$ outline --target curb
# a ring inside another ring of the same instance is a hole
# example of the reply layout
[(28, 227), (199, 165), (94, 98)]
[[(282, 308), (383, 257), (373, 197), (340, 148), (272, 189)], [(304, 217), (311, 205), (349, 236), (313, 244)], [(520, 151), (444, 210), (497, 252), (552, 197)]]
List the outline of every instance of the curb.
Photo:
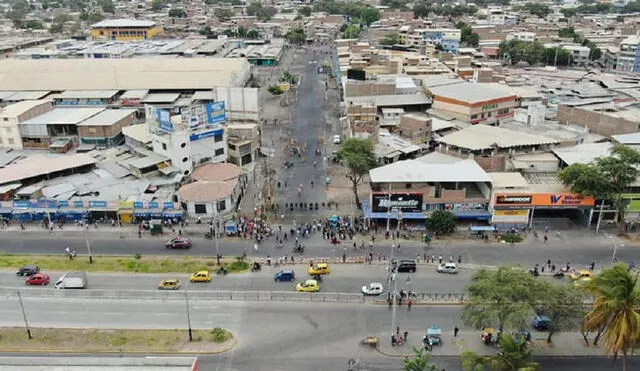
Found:
[(169, 351), (165, 352), (157, 351), (143, 351), (145, 350), (134, 351), (122, 350), (124, 351), (108, 350), (84, 350), (84, 351), (49, 349), (39, 349), (35, 350), (25, 349), (19, 349), (0, 348), (0, 353), (19, 353), (36, 354), (41, 353), (74, 354), (134, 354), (157, 355), (165, 355), (169, 354), (174, 355), (218, 355), (227, 352), (236, 346), (237, 342), (235, 336), (231, 340), (229, 345), (221, 350), (209, 352), (203, 351)]
[[(443, 302), (439, 301), (437, 302), (428, 302), (416, 303), (412, 303), (412, 306), (461, 306), (466, 305), (466, 302)], [(389, 304), (385, 301), (374, 301), (370, 304), (375, 305), (387, 305)], [(406, 304), (402, 305), (403, 306), (396, 305), (396, 309), (406, 307)]]

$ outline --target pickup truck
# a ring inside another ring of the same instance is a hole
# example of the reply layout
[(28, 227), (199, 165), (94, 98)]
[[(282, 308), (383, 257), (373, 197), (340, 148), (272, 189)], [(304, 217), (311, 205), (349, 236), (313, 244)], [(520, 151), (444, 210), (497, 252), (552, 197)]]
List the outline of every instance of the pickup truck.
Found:
[(68, 272), (57, 280), (55, 287), (57, 289), (83, 289), (87, 287), (88, 281), (87, 277), (86, 272)]

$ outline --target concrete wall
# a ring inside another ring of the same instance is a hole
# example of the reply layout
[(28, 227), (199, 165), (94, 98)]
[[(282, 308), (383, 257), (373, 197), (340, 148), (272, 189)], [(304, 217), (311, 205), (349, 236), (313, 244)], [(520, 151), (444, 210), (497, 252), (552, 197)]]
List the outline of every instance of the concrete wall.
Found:
[(345, 92), (347, 97), (360, 96), (366, 96), (389, 95), (395, 95), (395, 83), (387, 84), (359, 83), (347, 83)]
[(640, 129), (640, 123), (637, 121), (632, 121), (621, 118), (614, 117), (607, 114), (577, 107), (572, 107), (564, 105), (558, 105), (557, 117), (561, 124), (567, 123), (587, 127), (593, 133), (605, 136), (609, 136), (617, 134), (624, 134), (636, 132)]

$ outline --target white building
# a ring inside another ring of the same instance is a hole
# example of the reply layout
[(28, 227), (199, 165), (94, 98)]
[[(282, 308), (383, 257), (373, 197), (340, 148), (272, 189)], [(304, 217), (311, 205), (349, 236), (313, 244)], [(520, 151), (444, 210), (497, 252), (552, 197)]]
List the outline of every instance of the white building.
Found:
[(623, 40), (620, 44), (620, 48), (617, 57), (616, 66), (615, 70), (622, 72), (634, 72), (634, 67), (636, 63), (636, 59), (637, 47), (640, 42), (640, 36), (634, 35), (636, 36), (630, 36)]
[(170, 108), (160, 108), (149, 105), (145, 106), (148, 128), (154, 152), (170, 159), (172, 166), (180, 170), (183, 175), (190, 175), (195, 167), (201, 164), (212, 162), (217, 163), (227, 161), (227, 145), (225, 125), (226, 121), (226, 113), (224, 103), (218, 102), (205, 105), (195, 105), (184, 107)]
[(506, 39), (507, 41), (514, 40), (518, 40), (532, 42), (536, 40), (536, 33), (534, 32), (513, 32), (506, 35)]
[(53, 104), (51, 100), (26, 100), (3, 107), (0, 111), (0, 147), (5, 147), (20, 150), (24, 149), (20, 131), (19, 124), (40, 115), (53, 110)]
[(563, 49), (568, 50), (571, 55), (571, 64), (583, 65), (587, 63), (591, 54), (591, 50), (589, 47), (580, 45), (562, 45)]

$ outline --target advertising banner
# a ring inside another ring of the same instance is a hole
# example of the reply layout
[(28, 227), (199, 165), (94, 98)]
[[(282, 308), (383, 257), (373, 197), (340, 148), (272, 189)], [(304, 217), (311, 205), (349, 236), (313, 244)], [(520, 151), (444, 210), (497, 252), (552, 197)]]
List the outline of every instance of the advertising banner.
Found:
[(171, 133), (173, 130), (173, 125), (171, 121), (171, 114), (169, 110), (167, 109), (157, 108), (155, 112), (156, 119), (159, 125), (159, 129), (166, 132)]
[(208, 124), (212, 125), (213, 124), (217, 124), (224, 123), (226, 120), (225, 101), (221, 101), (210, 103), (206, 105), (207, 118)]
[(206, 132), (202, 132), (197, 134), (194, 134), (190, 135), (190, 141), (195, 141), (212, 137), (217, 136), (222, 136), (223, 134), (223, 129), (219, 129), (210, 131)]
[(492, 223), (500, 223), (523, 224), (527, 224), (529, 218), (529, 214), (530, 210), (495, 210), (493, 214)]
[(423, 193), (392, 193), (390, 194), (386, 193), (374, 193), (372, 196), (372, 211), (378, 213), (391, 211), (414, 212), (422, 212), (423, 204)]
[(587, 207), (591, 207), (595, 205), (595, 200), (593, 197), (570, 193), (541, 193), (539, 194), (500, 194), (496, 195), (495, 206), (499, 207), (502, 206), (506, 207), (513, 206), (531, 206), (547, 208), (564, 208)]

